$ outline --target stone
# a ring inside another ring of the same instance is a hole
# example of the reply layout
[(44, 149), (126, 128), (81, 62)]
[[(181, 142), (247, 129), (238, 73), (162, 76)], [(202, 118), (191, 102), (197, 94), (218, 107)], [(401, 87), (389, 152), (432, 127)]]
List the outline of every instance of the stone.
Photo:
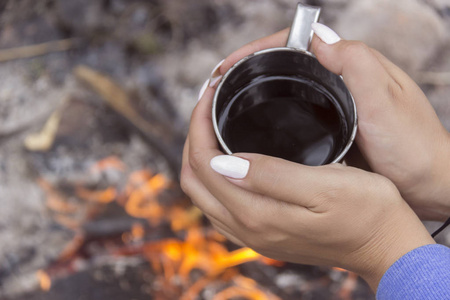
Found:
[(413, 72), (419, 70), (426, 69), (427, 65), (444, 43), (446, 38), (445, 23), (433, 8), (419, 0), (399, 0), (395, 1), (387, 0), (374, 1), (370, 0), (361, 0), (347, 6), (335, 23), (333, 27), (344, 39), (359, 40), (378, 50), (407, 72)]

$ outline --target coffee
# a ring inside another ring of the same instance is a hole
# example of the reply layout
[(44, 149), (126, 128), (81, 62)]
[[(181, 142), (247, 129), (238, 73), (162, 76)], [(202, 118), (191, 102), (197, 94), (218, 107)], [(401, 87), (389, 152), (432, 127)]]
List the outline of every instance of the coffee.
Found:
[(250, 152), (279, 157), (288, 160), (311, 166), (322, 165), (332, 162), (346, 146), (348, 129), (343, 112), (334, 96), (321, 85), (310, 79), (300, 76), (259, 76), (243, 87), (228, 101), (224, 104), (218, 116), (217, 123), (223, 139), (231, 152)]

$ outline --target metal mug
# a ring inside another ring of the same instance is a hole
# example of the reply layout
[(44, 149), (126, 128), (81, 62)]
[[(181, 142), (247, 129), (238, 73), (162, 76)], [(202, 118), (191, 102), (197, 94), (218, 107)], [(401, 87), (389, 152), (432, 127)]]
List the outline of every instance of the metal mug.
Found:
[(256, 52), (240, 60), (229, 69), (223, 77), (216, 90), (213, 101), (212, 119), (215, 132), (222, 149), (228, 154), (239, 152), (254, 152), (279, 157), (307, 165), (321, 165), (341, 161), (353, 143), (357, 129), (357, 116), (355, 102), (341, 77), (327, 70), (321, 65), (313, 54), (308, 51), (313, 35), (311, 24), (318, 21), (321, 8), (298, 4), (286, 47), (271, 48)]

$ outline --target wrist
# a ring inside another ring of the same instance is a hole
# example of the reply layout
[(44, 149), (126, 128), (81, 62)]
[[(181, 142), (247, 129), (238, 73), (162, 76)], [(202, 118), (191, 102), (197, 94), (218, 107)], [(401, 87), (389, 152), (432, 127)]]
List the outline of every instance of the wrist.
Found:
[(446, 220), (450, 215), (450, 135), (446, 130), (436, 150), (431, 156), (428, 164), (428, 168), (422, 172), (421, 176), (409, 184), (408, 190), (402, 191), (402, 194), (409, 204), (421, 219), (427, 220), (442, 221)]
[(363, 248), (358, 251), (359, 266), (354, 271), (360, 275), (369, 285), (374, 292), (376, 292), (379, 282), (387, 270), (399, 259), (407, 253), (422, 246), (435, 243), (424, 226), (411, 209), (403, 202), (400, 208), (393, 210), (390, 215), (383, 224), (376, 232), (374, 236), (368, 244)]
[(450, 165), (450, 134), (446, 131), (446, 138), (444, 142), (443, 150), (441, 162), (439, 170), (437, 173), (437, 177), (435, 180), (435, 186), (437, 191), (437, 195), (435, 197), (435, 209), (442, 212), (443, 216), (442, 221), (450, 217), (450, 171), (449, 173)]
[(423, 209), (423, 214), (428, 214), (430, 220), (443, 221), (450, 217), (450, 171), (449, 173), (450, 165), (450, 135), (447, 131), (444, 138), (442, 144), (435, 160), (436, 163), (429, 177), (430, 181), (422, 196), (426, 199), (427, 207)]

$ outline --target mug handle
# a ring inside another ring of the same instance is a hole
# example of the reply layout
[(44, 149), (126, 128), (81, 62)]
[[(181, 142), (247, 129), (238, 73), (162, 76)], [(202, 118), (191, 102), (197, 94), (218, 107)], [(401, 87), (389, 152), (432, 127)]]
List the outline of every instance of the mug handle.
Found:
[(307, 51), (309, 50), (310, 44), (313, 36), (313, 32), (311, 28), (311, 24), (318, 21), (320, 16), (321, 8), (319, 7), (306, 5), (298, 3), (295, 15), (294, 20), (291, 27), (286, 47), (294, 48)]

